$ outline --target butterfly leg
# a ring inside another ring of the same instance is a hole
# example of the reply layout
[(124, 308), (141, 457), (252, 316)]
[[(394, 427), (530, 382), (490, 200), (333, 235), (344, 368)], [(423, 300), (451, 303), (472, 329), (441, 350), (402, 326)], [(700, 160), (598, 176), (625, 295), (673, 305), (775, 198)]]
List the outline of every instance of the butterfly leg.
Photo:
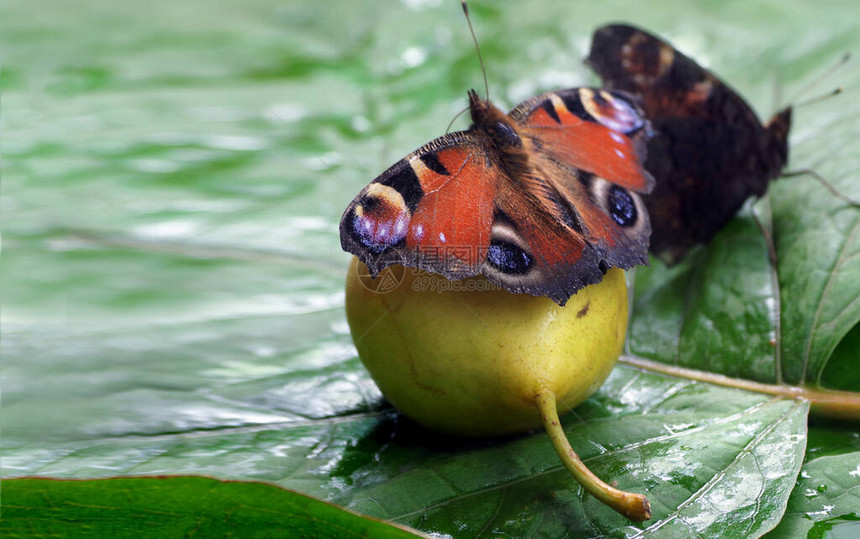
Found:
[(838, 190), (827, 180), (812, 169), (799, 169), (799, 170), (783, 172), (780, 176), (785, 178), (790, 177), (795, 177), (808, 175), (819, 181), (833, 195), (852, 206), (856, 207), (860, 207), (860, 201), (854, 199), (842, 193)]
[(775, 370), (775, 379), (778, 384), (782, 384), (781, 347), (781, 302), (780, 287), (778, 275), (778, 262), (776, 249), (772, 234), (761, 218), (755, 204), (750, 206), (752, 216), (764, 239), (767, 247), (770, 264), (770, 272), (772, 284), (774, 301), (772, 315), (773, 324), (775, 338), (771, 341), (774, 346)]
[(756, 224), (763, 236), (767, 246), (770, 263), (775, 272), (778, 261), (775, 246), (771, 232), (761, 219), (758, 211), (753, 204), (750, 207), (752, 216)]

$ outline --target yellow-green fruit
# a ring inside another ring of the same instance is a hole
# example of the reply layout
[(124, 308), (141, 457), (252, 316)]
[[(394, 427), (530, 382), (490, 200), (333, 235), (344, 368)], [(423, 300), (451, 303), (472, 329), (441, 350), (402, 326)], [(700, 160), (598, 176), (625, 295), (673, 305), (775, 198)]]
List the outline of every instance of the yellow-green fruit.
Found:
[(386, 398), (405, 415), (432, 429), (461, 435), (486, 436), (531, 430), (544, 424), (536, 406), (536, 397), (546, 389), (555, 395), (559, 411), (564, 413), (591, 395), (605, 381), (621, 351), (626, 330), (628, 298), (624, 274), (620, 269), (610, 269), (600, 283), (583, 288), (562, 307), (547, 298), (507, 292), (480, 277), (453, 282), (435, 274), (396, 266), (385, 270), (373, 280), (364, 265), (353, 258), (347, 278), (346, 295), (347, 320), (362, 361)]

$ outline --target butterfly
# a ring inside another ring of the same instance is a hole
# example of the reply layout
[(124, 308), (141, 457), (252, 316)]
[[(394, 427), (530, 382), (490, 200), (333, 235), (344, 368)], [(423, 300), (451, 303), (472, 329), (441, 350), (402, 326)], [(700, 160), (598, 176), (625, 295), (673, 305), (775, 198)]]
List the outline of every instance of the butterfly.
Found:
[(426, 144), (390, 167), (360, 192), (345, 211), (339, 225), (342, 249), (357, 256), (374, 276), (387, 265), (400, 264), (441, 274), (453, 280), (481, 274), (510, 292), (549, 297), (562, 306), (578, 289), (600, 281), (610, 267), (628, 268), (646, 263), (650, 228), (648, 215), (640, 195), (651, 190), (655, 181), (643, 166), (647, 142), (653, 133), (649, 122), (631, 98), (622, 92), (583, 87), (545, 93), (524, 101), (507, 114), (472, 90), (468, 93), (472, 125), (468, 130), (448, 134)]
[(590, 53), (586, 60), (609, 89), (628, 92), (638, 97), (645, 115), (653, 124), (655, 135), (648, 143), (645, 167), (657, 179), (657, 185), (646, 201), (652, 228), (651, 251), (670, 265), (680, 261), (690, 248), (699, 243), (706, 243), (729, 222), (748, 198), (764, 196), (770, 180), (779, 177), (788, 159), (788, 136), (791, 125), (792, 109), (788, 107), (776, 113), (766, 124), (762, 123), (744, 99), (725, 83), (661, 39), (641, 29), (628, 25), (614, 24), (599, 28), (594, 32)]

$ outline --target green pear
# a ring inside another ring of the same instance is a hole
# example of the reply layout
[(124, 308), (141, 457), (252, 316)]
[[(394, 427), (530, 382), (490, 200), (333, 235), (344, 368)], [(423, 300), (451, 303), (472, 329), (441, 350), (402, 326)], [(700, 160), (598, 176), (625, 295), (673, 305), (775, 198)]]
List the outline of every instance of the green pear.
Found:
[(346, 315), (360, 358), (385, 397), (402, 413), (430, 429), (463, 436), (490, 436), (523, 432), (545, 427), (563, 463), (588, 491), (635, 521), (650, 518), (650, 509), (644, 496), (620, 491), (602, 482), (587, 469), (573, 451), (560, 425), (557, 413), (569, 411), (597, 390), (612, 370), (622, 350), (627, 324), (628, 295), (624, 274), (621, 269), (610, 269), (600, 283), (583, 288), (562, 307), (547, 298), (507, 292), (481, 276), (453, 282), (440, 275), (394, 265), (372, 278), (366, 267), (354, 257), (348, 272), (346, 288)]

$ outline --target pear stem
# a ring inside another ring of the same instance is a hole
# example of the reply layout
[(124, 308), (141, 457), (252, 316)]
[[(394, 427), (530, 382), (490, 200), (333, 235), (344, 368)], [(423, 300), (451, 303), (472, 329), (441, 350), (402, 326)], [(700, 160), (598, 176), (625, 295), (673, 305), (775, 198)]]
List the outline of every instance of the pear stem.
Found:
[(571, 446), (561, 426), (558, 414), (555, 393), (547, 389), (542, 389), (536, 397), (536, 405), (542, 417), (545, 428), (560, 459), (567, 469), (585, 489), (599, 500), (628, 518), (635, 521), (643, 521), (649, 519), (651, 515), (649, 503), (644, 495), (622, 491), (605, 483), (592, 472), (581, 460)]

